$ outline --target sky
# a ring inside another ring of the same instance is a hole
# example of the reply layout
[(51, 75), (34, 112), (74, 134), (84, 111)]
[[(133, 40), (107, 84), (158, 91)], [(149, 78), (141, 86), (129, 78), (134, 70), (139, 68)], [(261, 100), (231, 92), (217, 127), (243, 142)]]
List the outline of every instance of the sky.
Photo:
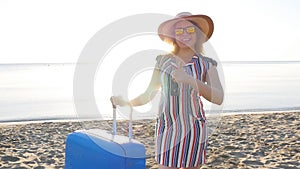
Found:
[(215, 30), (213, 35), (209, 42), (213, 47), (221, 61), (281, 61), (300, 60), (300, 50), (299, 46), (300, 42), (300, 1), (296, 0), (194, 0), (153, 0), (149, 1), (133, 0), (120, 1), (114, 0), (105, 1), (79, 0), (0, 0), (0, 63), (75, 63), (84, 47), (91, 38), (100, 30), (104, 27), (122, 18), (136, 14), (151, 13), (157, 13), (175, 16), (178, 12), (188, 11), (194, 14), (205, 14), (209, 16), (213, 19), (215, 26)]

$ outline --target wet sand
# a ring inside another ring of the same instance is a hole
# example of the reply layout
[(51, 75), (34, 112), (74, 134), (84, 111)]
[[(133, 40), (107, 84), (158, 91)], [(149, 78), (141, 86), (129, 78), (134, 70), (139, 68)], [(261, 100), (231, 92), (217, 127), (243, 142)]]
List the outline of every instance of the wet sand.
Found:
[[(221, 118), (217, 128), (213, 131), (209, 138), (209, 145), (207, 155), (207, 164), (201, 167), (202, 169), (215, 168), (283, 168), (289, 169), (292, 168), (300, 168), (300, 112), (285, 112), (280, 113), (247, 114), (227, 115)], [(0, 123), (0, 131), (1, 135), (0, 140), (0, 168), (33, 168), (37, 169), (48, 168), (64, 168), (65, 152), (65, 142), (68, 134), (78, 129), (97, 128), (112, 130), (111, 121), (94, 121), (92, 122), (47, 122), (20, 124), (14, 123), (15, 124)], [(154, 120), (134, 121), (133, 137), (143, 143), (147, 150), (147, 169), (156, 169), (158, 166), (153, 157), (154, 151)], [(118, 126), (118, 134), (127, 135), (127, 126), (126, 122), (121, 122)]]

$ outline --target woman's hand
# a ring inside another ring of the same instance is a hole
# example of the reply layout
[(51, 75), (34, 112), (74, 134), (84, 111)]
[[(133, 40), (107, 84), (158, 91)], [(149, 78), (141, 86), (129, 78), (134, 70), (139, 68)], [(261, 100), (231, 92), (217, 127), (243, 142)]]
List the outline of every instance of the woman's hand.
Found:
[(189, 75), (185, 72), (183, 68), (179, 68), (175, 70), (171, 73), (172, 80), (173, 80), (178, 83), (187, 83), (189, 79)]
[(112, 96), (110, 100), (111, 100), (113, 106), (118, 106), (116, 105), (123, 106), (127, 106), (131, 104), (129, 102), (124, 100), (122, 96)]

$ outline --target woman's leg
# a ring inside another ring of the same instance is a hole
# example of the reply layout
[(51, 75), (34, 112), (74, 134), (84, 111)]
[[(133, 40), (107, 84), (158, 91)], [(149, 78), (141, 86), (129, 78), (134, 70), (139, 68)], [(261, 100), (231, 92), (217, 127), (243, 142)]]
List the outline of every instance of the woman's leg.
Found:
[(179, 168), (169, 167), (161, 165), (159, 165), (158, 169), (177, 169)]
[[(178, 168), (170, 167), (165, 166), (161, 165), (159, 165), (158, 169), (178, 169)], [(180, 168), (181, 169), (200, 169), (200, 166), (196, 167), (184, 168)]]
[(200, 169), (200, 166), (196, 167), (192, 167), (188, 168), (179, 168), (182, 169)]

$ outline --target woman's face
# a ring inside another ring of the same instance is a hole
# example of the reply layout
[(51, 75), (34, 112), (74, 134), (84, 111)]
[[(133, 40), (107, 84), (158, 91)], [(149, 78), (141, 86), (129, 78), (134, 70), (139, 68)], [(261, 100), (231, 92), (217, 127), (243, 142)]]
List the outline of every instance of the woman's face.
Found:
[(185, 21), (180, 21), (176, 23), (175, 26), (174, 32), (177, 45), (181, 48), (186, 48), (190, 47), (190, 48), (194, 49), (197, 39), (196, 30), (196, 26), (194, 26), (191, 22)]

